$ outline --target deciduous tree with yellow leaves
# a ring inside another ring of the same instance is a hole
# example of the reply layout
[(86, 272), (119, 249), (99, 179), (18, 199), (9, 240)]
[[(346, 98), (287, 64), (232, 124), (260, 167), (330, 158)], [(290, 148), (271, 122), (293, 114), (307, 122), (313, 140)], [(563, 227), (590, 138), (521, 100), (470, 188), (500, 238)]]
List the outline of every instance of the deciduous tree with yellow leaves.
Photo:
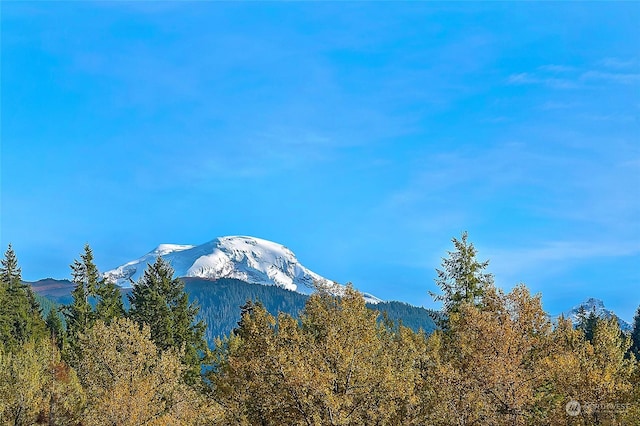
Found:
[(184, 383), (183, 374), (186, 367), (180, 362), (180, 354), (170, 351), (160, 351), (151, 339), (149, 326), (144, 325), (141, 329), (138, 324), (128, 319), (117, 319), (108, 326), (99, 320), (93, 327), (80, 337), (79, 343), (80, 355), (78, 370), (79, 377), (87, 395), (87, 406), (83, 423), (89, 425), (135, 425), (148, 424), (155, 425), (174, 424), (197, 425), (212, 421), (216, 414), (215, 405), (205, 403), (204, 397), (196, 392), (193, 388)]

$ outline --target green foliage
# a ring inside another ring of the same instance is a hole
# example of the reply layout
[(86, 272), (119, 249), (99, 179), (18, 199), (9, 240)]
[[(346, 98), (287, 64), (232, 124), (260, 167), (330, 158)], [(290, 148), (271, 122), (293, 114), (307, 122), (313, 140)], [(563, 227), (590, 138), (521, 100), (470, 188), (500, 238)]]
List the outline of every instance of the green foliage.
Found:
[(378, 311), (382, 314), (380, 318), (384, 317), (393, 322), (399, 323), (411, 329), (416, 332), (423, 331), (428, 335), (438, 327), (433, 319), (435, 312), (421, 307), (413, 306), (402, 302), (392, 301), (390, 302), (383, 302), (375, 304), (367, 304), (368, 308)]
[(96, 321), (100, 320), (108, 324), (115, 319), (124, 317), (125, 312), (121, 294), (116, 285), (101, 278), (98, 270), (95, 264), (92, 250), (87, 243), (80, 260), (75, 259), (71, 266), (72, 274), (72, 280), (74, 287), (71, 293), (72, 302), (64, 307), (63, 311), (67, 327), (67, 337), (73, 357), (78, 355), (77, 343), (81, 334), (91, 328)]
[(205, 337), (211, 346), (216, 338), (228, 335), (236, 326), (241, 317), (240, 307), (248, 301), (259, 301), (267, 311), (275, 315), (281, 312), (297, 317), (299, 313), (304, 307), (307, 297), (299, 293), (272, 286), (267, 286), (247, 283), (236, 279), (219, 279), (214, 281), (194, 278), (184, 278), (185, 288), (191, 299), (197, 301), (200, 306), (198, 318), (207, 324)]
[[(200, 307), (196, 319), (207, 324), (204, 336), (209, 346), (213, 347), (215, 339), (225, 337), (236, 327), (241, 315), (239, 308), (249, 300), (256, 302), (260, 301), (267, 311), (274, 315), (283, 312), (297, 318), (304, 307), (308, 296), (274, 286), (268, 286), (248, 283), (234, 279), (226, 279), (210, 280), (199, 278), (183, 278), (185, 289), (190, 299), (198, 303)], [(392, 301), (366, 305), (370, 308), (385, 313), (388, 319), (396, 322), (400, 321), (404, 325), (416, 331), (422, 329), (429, 334), (436, 327), (434, 321), (430, 318), (433, 312), (426, 309), (409, 305), (405, 303)], [(48, 313), (48, 307), (51, 303), (50, 299), (63, 303), (70, 298), (70, 292), (65, 293), (60, 287), (48, 292), (47, 298), (37, 295), (43, 302), (43, 312)], [(126, 295), (131, 295), (132, 289), (119, 290)], [(125, 308), (129, 308), (129, 297), (124, 297)], [(62, 287), (65, 283), (61, 281), (60, 284), (52, 283), (47, 284)]]
[(96, 319), (93, 310), (89, 301), (91, 296), (95, 296), (95, 292), (98, 286), (99, 276), (98, 270), (93, 261), (93, 254), (90, 247), (87, 243), (84, 248), (84, 252), (81, 256), (81, 260), (76, 259), (70, 267), (72, 271), (72, 281), (75, 286), (71, 294), (73, 300), (71, 304), (65, 307), (64, 312), (69, 340), (73, 351), (77, 351), (77, 343), (81, 333), (89, 329)]
[(43, 318), (47, 318), (51, 310), (59, 309), (59, 305), (53, 300), (34, 291), (34, 297), (40, 308), (41, 314)]
[(639, 306), (634, 317), (633, 323), (633, 327), (631, 333), (631, 351), (636, 355), (636, 359), (640, 360), (640, 306)]
[(67, 337), (65, 329), (63, 323), (62, 319), (57, 309), (50, 309), (45, 321), (46, 324), (52, 339), (55, 341), (59, 349), (64, 351), (67, 347)]
[[(394, 301), (366, 306), (363, 297), (348, 284), (342, 298), (322, 291), (309, 297), (277, 288), (244, 283), (236, 280), (187, 280), (186, 290), (207, 307), (200, 312), (190, 303), (183, 282), (173, 277), (173, 270), (159, 258), (130, 292), (131, 319), (118, 318), (122, 310), (118, 289), (99, 280), (88, 245), (81, 261), (74, 262), (75, 300), (88, 302), (86, 321), (77, 323), (77, 356), (70, 357), (71, 366), (60, 355), (66, 351), (63, 324), (55, 305), (37, 297), (20, 281), (20, 269), (10, 246), (0, 269), (0, 425), (487, 425), (495, 426), (640, 424), (640, 368), (632, 351), (637, 353), (640, 321), (639, 307), (632, 334), (622, 333), (616, 319), (602, 319), (583, 311), (577, 328), (561, 317), (554, 329), (542, 307), (540, 294), (532, 296), (523, 284), (506, 294), (492, 285), (490, 275), (482, 272), (486, 264), (475, 261), (475, 250), (464, 234), (440, 278), (447, 279), (442, 301), (448, 301), (447, 331), (436, 330), (428, 335), (401, 325), (406, 324), (429, 333), (434, 322), (425, 321), (429, 311)], [(200, 376), (206, 350), (202, 318), (227, 318), (221, 336), (235, 329), (225, 338), (216, 340), (213, 368), (207, 370), (205, 382)], [(568, 417), (564, 406), (573, 399), (586, 404), (578, 417)], [(40, 316), (40, 304), (47, 314), (46, 327)]]
[[(73, 300), (71, 294), (76, 285), (67, 279), (58, 280), (49, 278), (32, 282), (25, 282), (25, 284), (29, 284), (34, 292), (38, 295), (43, 296), (47, 299), (59, 305), (70, 305)], [(45, 317), (48, 312), (46, 304), (42, 305), (43, 313)]]
[(98, 299), (95, 309), (95, 317), (109, 325), (114, 319), (125, 317), (125, 311), (121, 293), (119, 288), (112, 282), (103, 279), (99, 281), (96, 293)]
[(195, 303), (190, 303), (188, 295), (184, 290), (184, 283), (179, 279), (173, 277), (174, 272), (170, 265), (159, 256), (153, 264), (148, 266), (140, 280), (135, 284), (131, 293), (128, 297), (130, 305), (129, 317), (141, 325), (146, 324), (150, 327), (151, 337), (156, 345), (162, 350), (173, 349), (184, 350), (183, 361), (191, 367), (189, 371), (193, 381), (198, 374), (204, 353), (208, 350), (204, 335), (206, 326), (204, 322), (195, 320), (199, 309)]
[(9, 303), (7, 291), (7, 286), (0, 280), (0, 341), (3, 344), (7, 344), (12, 336), (12, 326), (13, 322), (11, 317), (13, 312), (8, 308)]
[(586, 340), (592, 343), (594, 336), (594, 331), (599, 319), (597, 315), (594, 310), (587, 312), (584, 306), (581, 306), (578, 311), (577, 315), (578, 317), (578, 321), (577, 328), (583, 332)]
[[(212, 348), (216, 338), (221, 338), (228, 335), (236, 326), (241, 317), (241, 306), (245, 305), (247, 301), (258, 302), (270, 313), (276, 316), (280, 313), (285, 313), (297, 319), (309, 296), (277, 287), (255, 284), (251, 284), (235, 279), (219, 279), (214, 281), (197, 278), (184, 278), (185, 289), (192, 300), (196, 300), (201, 308), (197, 318), (207, 323), (205, 337)], [(384, 302), (376, 304), (367, 304), (368, 308), (378, 311), (392, 321), (399, 322), (415, 331), (423, 330), (427, 333), (431, 332), (437, 327), (431, 317), (432, 312), (426, 309), (412, 306), (402, 302)]]
[(472, 243), (467, 242), (468, 232), (463, 232), (460, 240), (453, 237), (452, 241), (456, 250), (448, 252), (448, 257), (442, 259), (442, 269), (436, 269), (437, 275), (436, 284), (440, 287), (442, 294), (431, 293), (435, 300), (443, 303), (443, 310), (446, 315), (458, 312), (461, 306), (466, 303), (478, 306), (482, 304), (482, 297), (489, 288), (493, 287), (493, 275), (484, 272), (490, 261), (479, 262), (476, 257), (477, 251)]
[(11, 245), (9, 245), (4, 257), (0, 262), (0, 341), (8, 348), (14, 347), (33, 338), (40, 338), (46, 336), (46, 328), (40, 312), (40, 307), (33, 292), (30, 287), (21, 281), (21, 270)]

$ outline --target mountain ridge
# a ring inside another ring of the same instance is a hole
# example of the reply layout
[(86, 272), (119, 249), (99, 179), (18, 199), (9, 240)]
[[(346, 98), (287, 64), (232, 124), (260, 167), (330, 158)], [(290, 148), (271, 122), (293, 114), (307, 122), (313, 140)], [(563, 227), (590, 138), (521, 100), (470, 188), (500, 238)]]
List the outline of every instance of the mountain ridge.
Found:
[(617, 319), (620, 327), (623, 331), (631, 331), (633, 327), (630, 323), (617, 316), (613, 311), (606, 309), (602, 300), (591, 297), (556, 316), (552, 317), (554, 324), (560, 316), (571, 320), (574, 325), (578, 324), (580, 320), (580, 313), (582, 308), (584, 315), (588, 315), (592, 312), (598, 317), (608, 319), (613, 317)]
[[(308, 295), (321, 288), (335, 295), (341, 295), (344, 291), (345, 287), (312, 271), (301, 264), (294, 253), (283, 245), (271, 241), (249, 236), (223, 236), (199, 245), (162, 244), (141, 257), (103, 273), (104, 278), (124, 288), (131, 287), (132, 283), (140, 278), (149, 263), (153, 263), (157, 257), (162, 257), (171, 265), (177, 277), (203, 278), (213, 280), (224, 278), (236, 279), (254, 284), (271, 285)], [(382, 300), (368, 293), (362, 293), (368, 303), (378, 303)]]

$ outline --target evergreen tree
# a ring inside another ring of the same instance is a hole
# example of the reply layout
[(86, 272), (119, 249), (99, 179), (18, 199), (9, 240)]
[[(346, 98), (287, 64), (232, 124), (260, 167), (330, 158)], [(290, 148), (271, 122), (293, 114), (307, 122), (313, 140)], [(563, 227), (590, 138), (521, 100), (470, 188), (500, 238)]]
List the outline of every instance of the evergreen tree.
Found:
[(639, 306), (634, 317), (633, 328), (631, 334), (631, 351), (636, 355), (636, 359), (640, 361), (640, 306)]
[(9, 292), (14, 292), (19, 289), (23, 289), (28, 286), (21, 281), (21, 269), (18, 265), (17, 258), (11, 244), (9, 244), (5, 254), (4, 259), (0, 261), (1, 265), (0, 270), (0, 279), (6, 286)]
[(9, 245), (4, 258), (0, 262), (0, 341), (9, 346), (14, 346), (31, 338), (38, 338), (46, 335), (44, 322), (41, 315), (40, 308), (29, 285), (22, 282), (20, 269), (13, 247)]
[(0, 348), (2, 347), (2, 343), (7, 342), (12, 335), (12, 323), (11, 314), (12, 312), (9, 308), (9, 298), (7, 289), (7, 285), (0, 279)]
[(96, 292), (98, 300), (95, 312), (96, 319), (100, 319), (108, 325), (115, 319), (125, 317), (125, 311), (120, 290), (113, 282), (108, 281), (105, 279), (100, 279)]
[(82, 284), (85, 290), (84, 293), (86, 302), (88, 303), (90, 297), (95, 297), (99, 286), (100, 279), (100, 275), (94, 261), (93, 251), (88, 244), (85, 244), (84, 250), (84, 254), (81, 255), (81, 261), (75, 260), (73, 265), (71, 265), (72, 273), (72, 281), (77, 285)]
[(593, 340), (595, 327), (598, 322), (599, 318), (595, 312), (595, 310), (591, 310), (588, 314), (584, 306), (580, 306), (577, 313), (578, 321), (576, 328), (582, 331), (587, 341), (592, 342)]
[(244, 322), (246, 322), (247, 318), (250, 318), (256, 308), (262, 310), (262, 309), (266, 310), (261, 302), (255, 302), (251, 300), (247, 300), (246, 303), (240, 306), (240, 315), (241, 319), (237, 323), (237, 327), (233, 329), (233, 333), (237, 334), (242, 332)]
[(448, 252), (448, 257), (442, 259), (442, 269), (436, 269), (437, 274), (436, 283), (444, 293), (436, 294), (430, 292), (436, 301), (443, 301), (445, 316), (458, 312), (461, 306), (466, 303), (478, 306), (482, 303), (482, 297), (489, 287), (493, 287), (493, 274), (483, 272), (488, 266), (489, 261), (479, 262), (476, 257), (477, 251), (473, 244), (467, 241), (468, 236), (467, 232), (463, 232), (460, 240), (453, 237), (452, 241), (456, 250)]
[(140, 280), (134, 285), (132, 293), (128, 296), (131, 306), (129, 314), (132, 319), (141, 325), (146, 324), (150, 327), (152, 340), (162, 350), (173, 348), (180, 350), (184, 349), (183, 361), (189, 366), (190, 381), (194, 381), (199, 374), (200, 365), (203, 360), (203, 354), (208, 349), (204, 338), (205, 324), (195, 319), (199, 309), (194, 303), (190, 303), (182, 281), (173, 277), (174, 272), (170, 265), (158, 256), (154, 264), (148, 266)]
[(57, 309), (53, 308), (49, 312), (45, 321), (45, 322), (53, 340), (55, 341), (59, 349), (62, 350), (66, 347), (66, 335), (62, 320), (59, 314)]
[(79, 335), (89, 329), (95, 320), (95, 315), (90, 303), (90, 298), (95, 297), (98, 286), (99, 278), (99, 274), (97, 268), (93, 262), (93, 252), (87, 243), (84, 248), (84, 254), (81, 255), (81, 260), (76, 259), (70, 267), (72, 271), (72, 281), (75, 285), (74, 289), (71, 294), (73, 299), (71, 304), (65, 307), (64, 312), (66, 319), (68, 335), (72, 348), (76, 348)]

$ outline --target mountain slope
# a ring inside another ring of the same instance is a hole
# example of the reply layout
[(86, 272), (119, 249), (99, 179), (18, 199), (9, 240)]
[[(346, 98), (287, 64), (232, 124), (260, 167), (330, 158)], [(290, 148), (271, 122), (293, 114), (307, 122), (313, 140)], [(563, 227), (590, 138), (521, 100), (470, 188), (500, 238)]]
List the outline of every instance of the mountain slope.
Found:
[(47, 278), (32, 282), (25, 282), (30, 285), (35, 293), (45, 297), (59, 304), (70, 304), (72, 301), (71, 293), (74, 288), (74, 284), (70, 281), (65, 279), (60, 280), (51, 278)]
[[(631, 324), (621, 319), (612, 311), (605, 308), (603, 301), (595, 298), (588, 298), (583, 302), (564, 312), (561, 315), (571, 320), (574, 325), (579, 323), (580, 319), (579, 315), (581, 310), (584, 310), (584, 314), (589, 315), (592, 311), (597, 317), (608, 319), (614, 317), (618, 320), (621, 330), (626, 331), (630, 331), (632, 328)], [(560, 315), (554, 317), (554, 322)]]
[[(140, 258), (106, 272), (103, 277), (123, 287), (131, 287), (132, 283), (141, 277), (147, 264), (155, 262), (156, 257), (161, 257), (170, 263), (178, 277), (189, 277), (210, 279), (231, 278), (254, 284), (271, 285), (309, 295), (319, 286), (339, 295), (344, 291), (344, 287), (325, 278), (303, 266), (289, 249), (279, 244), (258, 238), (242, 236), (230, 236), (217, 238), (200, 246), (163, 244)], [(367, 303), (377, 303), (381, 300), (369, 294), (364, 294)]]
[[(239, 280), (223, 278), (214, 281), (201, 278), (182, 278), (190, 300), (196, 302), (200, 308), (198, 319), (204, 320), (207, 324), (205, 336), (209, 345), (213, 347), (215, 338), (228, 335), (237, 325), (241, 312), (240, 307), (250, 300), (262, 303), (269, 312), (275, 316), (281, 312), (297, 317), (307, 301), (307, 295), (273, 286), (250, 284)], [(388, 318), (394, 321), (401, 321), (404, 325), (417, 331), (421, 329), (428, 333), (436, 328), (428, 310), (399, 302), (381, 302), (376, 304), (368, 304), (369, 308), (386, 313)], [(67, 280), (46, 279), (30, 283), (46, 316), (52, 302), (59, 305), (71, 303), (71, 294), (74, 284)], [(127, 297), (131, 293), (131, 288), (122, 289), (124, 305), (128, 309), (129, 305)]]

